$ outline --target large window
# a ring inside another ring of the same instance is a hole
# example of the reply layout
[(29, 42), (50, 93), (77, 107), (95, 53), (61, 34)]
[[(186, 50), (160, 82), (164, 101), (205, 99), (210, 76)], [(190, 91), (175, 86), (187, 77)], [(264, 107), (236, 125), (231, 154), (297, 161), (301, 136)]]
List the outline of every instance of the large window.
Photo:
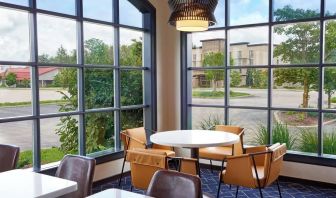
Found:
[(286, 143), (290, 153), (294, 156), (312, 156), (326, 158), (336, 158), (336, 115), (336, 44), (336, 20), (334, 3), (330, 0), (321, 1), (317, 0), (308, 1), (300, 0), (260, 0), (256, 1), (234, 0), (225, 0), (218, 4), (217, 10), (222, 10), (223, 15), (216, 14), (219, 24), (205, 32), (183, 34), (183, 49), (184, 58), (182, 70), (183, 95), (182, 122), (183, 128), (211, 129), (217, 124), (225, 124), (238, 125), (245, 128), (244, 144), (251, 145), (268, 144), (278, 142)]
[(85, 0), (64, 0), (60, 1), (46, 0), (0, 0), (0, 144), (11, 144), (19, 146), (21, 150), (19, 162), (19, 168), (33, 167), (37, 171), (41, 170), (41, 165), (59, 161), (66, 154), (78, 154), (96, 157), (121, 151), (119, 132), (127, 128), (144, 126), (148, 128), (155, 128), (155, 110), (154, 69), (155, 63), (153, 47), (155, 37), (153, 28), (154, 20), (154, 9), (148, 1), (122, 0), (103, 0), (99, 1)]

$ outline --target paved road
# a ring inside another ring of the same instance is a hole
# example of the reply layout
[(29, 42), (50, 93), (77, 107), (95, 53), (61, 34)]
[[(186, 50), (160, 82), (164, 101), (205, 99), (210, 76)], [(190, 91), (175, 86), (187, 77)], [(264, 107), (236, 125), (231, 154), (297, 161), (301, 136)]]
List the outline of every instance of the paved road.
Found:
[[(0, 124), (0, 143), (18, 144), (23, 150), (31, 149), (32, 141), (32, 121), (24, 121), (22, 122)], [(267, 119), (267, 112), (260, 110), (230, 109), (230, 122), (231, 124), (243, 126), (247, 129), (246, 135), (244, 138), (247, 143), (251, 142), (260, 124), (266, 125)], [(267, 91), (260, 89), (246, 89), (240, 88), (232, 90), (251, 94), (251, 96), (231, 99), (230, 102), (231, 105), (247, 106), (266, 106), (267, 98)], [(57, 125), (59, 122), (59, 117), (41, 120), (41, 141), (42, 147), (50, 147), (59, 145), (59, 139), (55, 132)], [(302, 92), (291, 90), (274, 90), (273, 105), (284, 107), (297, 107), (301, 104)], [(202, 120), (209, 118), (209, 116), (216, 116), (224, 120), (224, 109), (208, 108), (192, 108), (193, 128), (199, 128), (199, 125)], [(23, 106), (21, 107), (0, 107), (0, 118), (18, 116), (31, 115), (32, 110), (30, 106)], [(193, 104), (224, 104), (223, 99), (205, 99), (193, 98)], [(54, 113), (58, 112), (58, 105), (41, 105), (41, 113)], [(316, 106), (317, 102), (317, 92), (310, 92), (310, 106)], [(334, 127), (334, 124), (328, 126), (328, 128)], [(27, 95), (23, 95), (21, 98), (27, 97)]]

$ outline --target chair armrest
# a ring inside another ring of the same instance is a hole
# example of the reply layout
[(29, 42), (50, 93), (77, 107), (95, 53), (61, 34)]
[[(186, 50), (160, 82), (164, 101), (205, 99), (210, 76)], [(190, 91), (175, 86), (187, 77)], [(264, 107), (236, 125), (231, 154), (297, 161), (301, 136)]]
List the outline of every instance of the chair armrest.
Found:
[(119, 132), (129, 139), (128, 141), (130, 141), (131, 140), (141, 144), (145, 146), (145, 148), (147, 148), (147, 144), (144, 142), (136, 138), (130, 136), (124, 132)]
[(260, 146), (250, 147), (245, 148), (245, 153), (247, 154), (254, 153), (263, 152), (267, 151), (267, 147), (264, 145)]

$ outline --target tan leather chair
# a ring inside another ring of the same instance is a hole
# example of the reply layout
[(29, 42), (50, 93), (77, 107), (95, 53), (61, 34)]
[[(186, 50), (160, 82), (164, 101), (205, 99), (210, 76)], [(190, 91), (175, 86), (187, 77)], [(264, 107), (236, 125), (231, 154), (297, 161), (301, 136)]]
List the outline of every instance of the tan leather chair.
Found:
[[(270, 185), (275, 181), (277, 182), (278, 190), (281, 198), (281, 194), (280, 187), (278, 182), (278, 178), (282, 166), (283, 158), (286, 152), (286, 145), (284, 144), (276, 143), (270, 147), (262, 146), (254, 147), (246, 149), (246, 154), (238, 156), (227, 157), (225, 160), (227, 161), (226, 168), (222, 165), (222, 173), (221, 171), (218, 187), (217, 198), (219, 195), (221, 183), (237, 185), (236, 196), (237, 198), (239, 186), (242, 186), (250, 188), (259, 188), (260, 196), (263, 197), (261, 189), (266, 187)], [(224, 164), (224, 159), (222, 163)]]
[(150, 183), (146, 194), (151, 197), (168, 198), (201, 198), (202, 196), (201, 181), (199, 177), (190, 175), (188, 174), (172, 171), (158, 170), (154, 175)]
[(138, 127), (140, 128), (127, 129), (121, 132), (120, 135), (121, 141), (123, 142), (124, 146), (124, 158), (122, 167), (119, 179), (119, 185), (120, 187), (122, 176), (123, 178), (123, 172), (125, 164), (127, 160), (127, 151), (139, 148), (142, 149), (147, 149), (165, 152), (167, 156), (172, 157), (176, 156), (175, 155), (175, 151), (174, 153), (173, 148), (155, 144), (152, 144), (150, 148), (147, 144), (146, 131), (144, 127)]
[(61, 178), (66, 179), (77, 182), (77, 191), (63, 196), (60, 197), (62, 198), (83, 198), (88, 196), (91, 195), (92, 184), (94, 173), (96, 163), (95, 159), (90, 158), (82, 156), (68, 155), (66, 155), (62, 160), (58, 168), (55, 176)]
[(10, 145), (0, 144), (0, 172), (3, 172), (11, 170), (16, 168), (17, 163), (19, 158), (20, 148), (16, 146), (12, 145)]
[(127, 158), (131, 165), (131, 172), (132, 186), (141, 189), (146, 190), (155, 172), (159, 170), (168, 170), (169, 168), (168, 164), (168, 160), (173, 159), (179, 161), (178, 171), (186, 174), (193, 175), (197, 175), (199, 167), (197, 159), (186, 158), (178, 157), (169, 157), (164, 151), (147, 149), (138, 149), (137, 148), (128, 151)]
[(226, 157), (228, 156), (232, 156), (239, 155), (243, 154), (243, 140), (244, 128), (238, 127), (239, 126), (220, 125), (216, 125), (215, 128), (216, 131), (223, 131), (235, 134), (239, 136), (241, 140), (237, 143), (230, 146), (211, 147), (201, 148), (199, 150), (199, 158), (206, 159), (210, 160), (211, 173), (212, 171), (212, 160), (221, 161)]

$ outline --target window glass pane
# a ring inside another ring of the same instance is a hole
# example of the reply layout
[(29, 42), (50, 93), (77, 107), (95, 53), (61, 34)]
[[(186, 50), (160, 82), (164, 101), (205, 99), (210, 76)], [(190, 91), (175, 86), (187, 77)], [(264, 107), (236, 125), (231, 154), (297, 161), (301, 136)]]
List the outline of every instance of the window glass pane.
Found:
[(224, 27), (225, 25), (225, 0), (218, 0), (218, 3), (214, 13), (215, 15), (216, 21), (217, 21), (216, 25), (209, 27), (211, 28), (220, 27)]
[(325, 0), (325, 15), (328, 16), (336, 15), (336, 1), (334, 0)]
[(134, 70), (127, 70), (125, 71), (123, 70), (119, 73), (121, 73), (121, 105), (123, 106), (136, 105), (142, 105), (143, 103), (143, 73), (142, 71)]
[(0, 126), (0, 144), (6, 144), (15, 145), (19, 147), (20, 147), (20, 152), (19, 159), (17, 167), (20, 168), (28, 168), (32, 167), (32, 162), (33, 158), (32, 153), (32, 139), (33, 141), (32, 134), (33, 134), (32, 129), (32, 121), (21, 121), (19, 122), (1, 123)]
[(41, 114), (45, 114), (63, 112), (76, 111), (78, 106), (78, 100), (77, 77), (77, 68), (55, 67), (39, 67), (38, 71), (39, 73), (39, 86), (40, 106), (40, 110)]
[(237, 69), (229, 70), (230, 74), (230, 97), (229, 104), (232, 106), (246, 106), (267, 107), (267, 98), (268, 90), (267, 92), (268, 84), (268, 69), (246, 68), (241, 69)]
[(244, 145), (263, 145), (266, 140), (264, 136), (263, 136), (265, 132), (265, 127), (267, 130), (267, 111), (260, 110), (238, 109), (230, 109), (229, 112), (230, 119), (228, 124), (242, 127), (246, 130), (243, 137), (243, 141)]
[(84, 45), (85, 49), (84, 53), (85, 57), (85, 64), (97, 64), (112, 65), (114, 64), (113, 57), (113, 44), (114, 40), (113, 36), (114, 34), (113, 27), (110, 26), (100, 25), (92, 23), (86, 23), (85, 21), (84, 26)]
[(224, 85), (225, 81), (224, 79), (225, 73), (224, 75), (224, 70), (196, 70), (192, 71), (192, 103), (195, 104), (205, 104), (203, 105), (210, 104), (208, 105), (215, 104), (224, 105)]
[(273, 15), (274, 21), (284, 21), (298, 19), (303, 19), (310, 18), (319, 17), (320, 13), (320, 0), (308, 0), (310, 1), (302, 0), (274, 0), (273, 11), (274, 9)]
[(336, 67), (328, 67), (324, 68), (324, 76), (323, 95), (323, 108), (328, 109), (336, 109)]
[(30, 79), (31, 77), (31, 68), (24, 66), (0, 66), (0, 118), (9, 117), (25, 116), (32, 115), (32, 106), (31, 102), (32, 98), (31, 83)]
[(198, 33), (194, 33), (190, 34), (192, 42), (192, 48), (191, 52), (192, 54), (191, 58), (192, 58), (191, 62), (191, 66), (194, 67), (224, 66), (225, 60), (225, 49), (224, 51), (225, 43), (225, 31), (220, 30), (222, 31), (211, 31)]
[(99, 108), (114, 107), (114, 75), (113, 70), (107, 69), (85, 69), (85, 105), (87, 109)]
[(144, 126), (143, 124), (144, 118), (143, 113), (143, 109), (131, 109), (133, 110), (129, 110), (121, 111), (121, 126), (122, 130), (124, 130), (134, 128), (142, 127)]
[(317, 108), (318, 98), (318, 94), (315, 87), (318, 87), (318, 68), (278, 68), (273, 70), (273, 75), (274, 83), (272, 101), (274, 107), (299, 108)]
[(324, 157), (329, 157), (336, 158), (336, 144), (335, 146), (336, 138), (336, 131), (335, 124), (336, 114), (334, 113), (324, 113), (323, 116), (323, 151)]
[(273, 59), (274, 64), (304, 64), (319, 63), (320, 31), (320, 22), (305, 22), (303, 23), (299, 23), (282, 25), (278, 25), (274, 27), (274, 61)]
[(216, 125), (224, 124), (225, 123), (224, 119), (225, 117), (224, 112), (224, 108), (217, 108), (199, 107), (193, 107), (191, 111), (192, 111), (191, 117), (192, 115), (192, 129), (212, 130), (214, 130)]
[(114, 112), (109, 112), (105, 113), (92, 113), (86, 114), (86, 123), (85, 121), (86, 129), (86, 152), (92, 157), (101, 155), (105, 153), (110, 153), (115, 151), (114, 146), (115, 145), (114, 138), (115, 137), (114, 132)]
[(114, 21), (113, 20), (113, 0), (98, 0), (100, 1), (94, 0), (83, 0), (83, 14), (85, 18), (88, 18), (100, 20), (110, 22)]
[(0, 7), (0, 17), (2, 22), (0, 24), (0, 50), (0, 60), (5, 61), (23, 61), (28, 62), (30, 59), (30, 48), (29, 29), (28, 12), (17, 11), (13, 9), (9, 9)]
[(25, 6), (28, 6), (28, 0), (1, 0), (0, 2), (2, 2), (14, 4)]
[(141, 12), (132, 4), (127, 0), (121, 0), (123, 1), (119, 1), (119, 16), (120, 24), (128, 25), (130, 26), (143, 27), (143, 17)]
[(66, 117), (55, 118), (41, 119), (41, 164), (46, 164), (59, 161), (67, 154), (78, 154), (78, 116), (64, 116)]
[(257, 0), (253, 1), (239, 0), (231, 0), (229, 1), (230, 7), (230, 24), (231, 26), (236, 25), (241, 25), (246, 24), (257, 23), (268, 22), (268, 15), (269, 1), (267, 0)]
[(252, 28), (236, 29), (230, 30), (229, 35), (230, 33), (230, 65), (237, 66), (260, 65), (268, 65), (268, 27), (258, 27), (256, 28)]
[(325, 54), (324, 61), (327, 63), (336, 63), (336, 41), (335, 43), (336, 37), (336, 20), (330, 20), (325, 22)]
[(39, 9), (40, 9), (57, 12), (66, 14), (75, 15), (76, 7), (75, 0), (60, 0), (54, 1), (56, 0), (36, 0), (38, 10)]
[(65, 63), (72, 64), (76, 63), (76, 21), (68, 19), (40, 14), (37, 15), (38, 31), (38, 40), (39, 58), (39, 62), (48, 63)]
[(143, 32), (128, 29), (122, 28), (120, 28), (120, 65), (123, 66), (143, 66), (142, 60), (143, 44)]
[(286, 143), (287, 149), (293, 151), (297, 151), (306, 153), (317, 154), (317, 127), (316, 127), (318, 120), (318, 112), (309, 112), (287, 111), (273, 111), (273, 118), (272, 135), (273, 143), (279, 142)]

